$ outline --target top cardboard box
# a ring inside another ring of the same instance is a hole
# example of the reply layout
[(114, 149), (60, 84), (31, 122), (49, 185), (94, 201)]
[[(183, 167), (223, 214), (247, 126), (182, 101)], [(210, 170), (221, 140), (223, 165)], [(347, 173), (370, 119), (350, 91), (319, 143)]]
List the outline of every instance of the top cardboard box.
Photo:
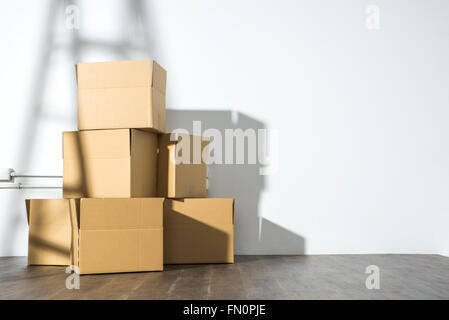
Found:
[(95, 63), (79, 63), (76, 67), (78, 91), (78, 130), (130, 128), (135, 128), (158, 132), (165, 132), (165, 112), (166, 72), (156, 61), (150, 60), (134, 61), (103, 62)]

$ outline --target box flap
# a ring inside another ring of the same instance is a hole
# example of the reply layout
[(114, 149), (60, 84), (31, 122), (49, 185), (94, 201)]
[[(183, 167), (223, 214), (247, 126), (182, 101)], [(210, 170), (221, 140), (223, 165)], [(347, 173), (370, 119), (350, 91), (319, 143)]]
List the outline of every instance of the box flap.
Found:
[(70, 222), (72, 231), (71, 234), (71, 249), (70, 251), (71, 265), (77, 266), (79, 262), (79, 249), (78, 251), (79, 245), (79, 199), (70, 199)]
[(30, 205), (30, 199), (26, 199), (25, 201), (27, 216), (27, 221), (29, 225), (29, 221)]
[(75, 64), (75, 69), (76, 83), (78, 83), (78, 66), (79, 65)]
[(150, 197), (156, 195), (157, 167), (157, 155), (158, 141), (157, 134), (140, 130), (131, 129), (131, 197)]
[(131, 152), (130, 137), (130, 129), (115, 129), (113, 130), (101, 130), (81, 131), (63, 132), (63, 158), (76, 160), (82, 158), (108, 158), (106, 159), (129, 157)]
[(159, 65), (156, 61), (153, 61), (153, 80), (152, 87), (160, 91), (165, 95), (166, 91), (166, 83), (167, 75), (166, 70)]
[(70, 220), (70, 209), (69, 200), (65, 199), (31, 199), (28, 204), (29, 214), (29, 233), (28, 264), (45, 265), (69, 265), (71, 262), (71, 249), (72, 243), (71, 236), (72, 232)]
[(210, 226), (229, 225), (234, 223), (234, 198), (187, 198), (185, 199), (166, 199), (164, 206), (164, 228), (171, 225), (188, 224), (197, 221)]
[(38, 225), (66, 226), (70, 225), (69, 220), (69, 199), (33, 199), (29, 201), (29, 223), (35, 226)]
[(233, 199), (232, 204), (232, 223), (235, 224), (235, 199)]
[(162, 222), (163, 198), (114, 198), (105, 199), (81, 198), (80, 223), (80, 229), (85, 230), (100, 230), (123, 229), (154, 228), (162, 228)]
[[(94, 63), (77, 63), (77, 79), (78, 89), (118, 88), (135, 87), (152, 87), (152, 60), (135, 60), (133, 61), (96, 62)], [(156, 67), (158, 75), (158, 77), (161, 77), (159, 67)], [(165, 93), (165, 85), (163, 89)]]

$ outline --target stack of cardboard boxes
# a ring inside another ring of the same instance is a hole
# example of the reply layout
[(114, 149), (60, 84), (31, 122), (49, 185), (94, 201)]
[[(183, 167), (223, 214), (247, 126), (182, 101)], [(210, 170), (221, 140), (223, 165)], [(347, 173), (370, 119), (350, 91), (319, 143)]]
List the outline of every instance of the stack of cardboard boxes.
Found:
[[(165, 133), (165, 106), (166, 72), (156, 61), (144, 60), (77, 64), (76, 72), (78, 89), (78, 132), (63, 132), (63, 199), (35, 199), (26, 201), (29, 225), (29, 244), (28, 263), (32, 265), (73, 265), (80, 274), (84, 274), (163, 270), (163, 264), (206, 263), (234, 263), (233, 249), (234, 199), (206, 198), (207, 167), (202, 155), (207, 153), (208, 141), (204, 138), (184, 134), (176, 135)], [(196, 161), (179, 162), (180, 145), (181, 141), (189, 144), (187, 159)]]

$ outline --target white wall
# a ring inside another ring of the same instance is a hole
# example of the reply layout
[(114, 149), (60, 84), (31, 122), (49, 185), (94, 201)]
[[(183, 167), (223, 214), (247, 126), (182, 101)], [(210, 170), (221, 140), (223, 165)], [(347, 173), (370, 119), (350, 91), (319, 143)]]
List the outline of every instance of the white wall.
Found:
[[(449, 2), (441, 0), (385, 1), (328, 0), (314, 1), (272, 0), (144, 1), (144, 9), (127, 1), (79, 1), (81, 29), (75, 33), (65, 28), (64, 7), (57, 7), (49, 20), (53, 1), (15, 0), (0, 5), (0, 81), (1, 95), (0, 118), (0, 166), (28, 172), (62, 174), (61, 131), (76, 129), (74, 62), (154, 57), (168, 70), (167, 107), (178, 110), (169, 112), (169, 128), (195, 120), (204, 120), (207, 126), (279, 129), (279, 169), (276, 175), (260, 177), (255, 166), (212, 167), (210, 196), (236, 196), (236, 253), (248, 254), (312, 253), (436, 253), (449, 255), (449, 93)], [(0, 256), (27, 255), (27, 229), (23, 197), (61, 197), (59, 190), (35, 191), (0, 190)], [(380, 8), (380, 30), (367, 30), (365, 8), (371, 3)], [(51, 48), (49, 40), (54, 38), (59, 44)], [(41, 106), (41, 117), (32, 112)]]

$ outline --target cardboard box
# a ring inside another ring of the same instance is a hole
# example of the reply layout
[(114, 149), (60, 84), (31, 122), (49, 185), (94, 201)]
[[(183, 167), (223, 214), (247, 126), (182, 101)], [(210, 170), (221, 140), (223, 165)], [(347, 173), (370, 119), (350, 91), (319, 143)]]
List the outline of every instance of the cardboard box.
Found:
[(163, 198), (132, 198), (130, 199), (80, 199), (79, 237), (79, 274), (109, 273), (145, 271), (163, 271)]
[(211, 263), (234, 263), (234, 199), (205, 198), (201, 199), (190, 198), (192, 199), (166, 199), (164, 205), (164, 264)]
[(117, 129), (113, 130), (97, 130), (73, 132), (63, 132), (63, 198), (81, 198), (85, 197), (104, 198), (156, 197), (157, 161), (157, 134), (134, 129)]
[(166, 72), (156, 61), (148, 60), (135, 61), (102, 62), (96, 63), (79, 63), (76, 67), (78, 91), (78, 130), (126, 128), (139, 128), (161, 132), (165, 132)]
[[(207, 155), (207, 149), (210, 141), (198, 136), (183, 134), (173, 135), (175, 141), (171, 141), (171, 134), (161, 134), (159, 138), (158, 171), (158, 176), (157, 195), (161, 197), (174, 198), (183, 198), (198, 197), (203, 198), (207, 196), (207, 166), (202, 155)], [(179, 160), (184, 159), (183, 163), (176, 163), (177, 154)], [(186, 151), (189, 153), (184, 157), (182, 153)]]
[[(65, 199), (35, 199), (31, 200), (26, 200), (27, 214), (29, 229), (28, 264), (33, 265), (74, 265), (73, 257), (74, 243), (72, 237), (72, 228), (73, 224), (71, 219), (76, 216), (76, 201)], [(74, 211), (75, 215), (70, 214)]]
[(78, 273), (83, 274), (154, 271), (163, 270), (163, 198), (89, 199), (77, 200), (71, 199), (53, 199), (27, 200), (27, 206), (30, 226), (29, 264), (52, 265), (71, 265), (78, 266)]

